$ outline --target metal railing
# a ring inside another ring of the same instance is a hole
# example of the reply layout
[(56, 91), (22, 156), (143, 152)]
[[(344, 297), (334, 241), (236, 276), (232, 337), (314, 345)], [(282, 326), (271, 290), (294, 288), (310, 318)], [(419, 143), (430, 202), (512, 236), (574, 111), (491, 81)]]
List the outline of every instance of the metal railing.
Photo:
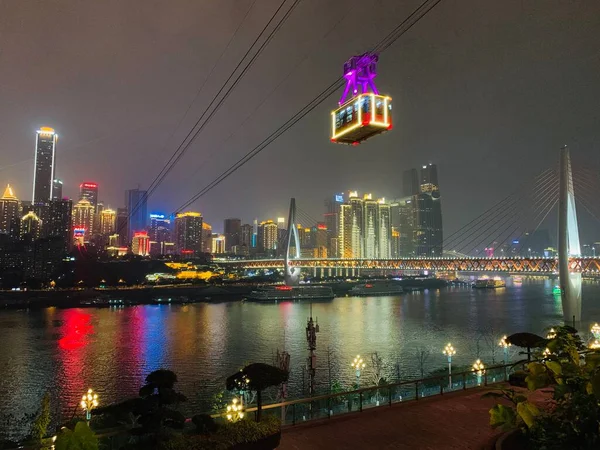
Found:
[[(378, 386), (370, 386), (350, 391), (329, 394), (263, 405), (262, 410), (264, 414), (275, 415), (280, 418), (283, 426), (290, 426), (314, 420), (326, 419), (353, 412), (361, 412), (368, 409), (410, 401), (418, 401), (423, 398), (442, 395), (448, 393), (506, 382), (509, 376), (516, 368), (520, 369), (524, 366), (522, 362), (488, 367), (479, 376), (471, 371), (462, 372), (407, 381), (399, 382)], [(257, 407), (248, 407), (246, 413), (256, 412)], [(218, 413), (212, 417), (222, 417)]]

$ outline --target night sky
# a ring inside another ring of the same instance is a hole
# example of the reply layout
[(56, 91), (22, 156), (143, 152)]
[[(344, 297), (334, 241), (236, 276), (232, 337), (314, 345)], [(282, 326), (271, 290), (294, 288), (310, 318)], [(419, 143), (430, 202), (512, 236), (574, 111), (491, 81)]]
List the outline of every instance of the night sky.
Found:
[[(400, 196), (402, 171), (431, 161), (439, 167), (445, 233), (450, 233), (510, 193), (520, 183), (556, 163), (560, 146), (569, 143), (575, 163), (600, 168), (600, 1), (523, 0), (444, 0), (424, 19), (380, 56), (378, 88), (394, 98), (394, 130), (354, 148), (329, 143), (329, 111), (337, 104), (338, 92), (262, 153), (194, 205), (218, 231), (225, 217), (240, 217), (245, 221), (286, 215), (289, 198), (295, 196), (300, 207), (317, 219), (323, 213), (323, 200), (337, 191), (358, 190), (389, 198)], [(252, 0), (94, 1), (0, 0), (0, 184), (13, 183), (19, 197), (30, 201), (35, 129), (49, 125), (58, 131), (57, 176), (65, 180), (65, 195), (76, 197), (80, 181), (99, 182), (99, 198), (113, 208), (124, 206), (124, 189), (148, 186), (279, 4), (281, 0), (257, 0), (230, 47), (180, 125), (183, 115), (251, 4)], [(340, 75), (345, 59), (369, 49), (406, 17), (421, 1), (374, 0), (303, 0), (185, 157), (149, 201), (149, 211), (173, 211), (296, 112)], [(582, 214), (583, 241), (600, 238), (599, 224)]]

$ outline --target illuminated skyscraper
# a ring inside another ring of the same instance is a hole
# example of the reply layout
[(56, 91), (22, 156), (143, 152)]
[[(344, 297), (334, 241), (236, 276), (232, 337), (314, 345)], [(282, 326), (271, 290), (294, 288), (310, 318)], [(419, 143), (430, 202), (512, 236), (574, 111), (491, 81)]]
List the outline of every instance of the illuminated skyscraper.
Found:
[(102, 210), (99, 215), (100, 217), (99, 224), (100, 222), (99, 231), (101, 235), (107, 237), (111, 235), (115, 232), (116, 216), (116, 212), (113, 210), (108, 208)]
[(57, 237), (61, 239), (64, 251), (69, 250), (71, 243), (72, 217), (72, 211), (73, 205), (71, 200), (63, 199), (51, 201), (49, 205), (49, 212), (48, 216), (49, 224), (49, 237)]
[(153, 249), (153, 253), (164, 255), (165, 254), (165, 244), (172, 242), (171, 222), (170, 219), (166, 218), (164, 214), (156, 213), (158, 214), (150, 214), (150, 226), (149, 235), (151, 242), (156, 242), (156, 250)]
[(362, 228), (364, 242), (363, 246), (364, 252), (363, 257), (368, 258), (377, 258), (378, 242), (378, 211), (377, 202), (373, 200), (371, 194), (365, 194), (364, 199), (364, 220)]
[(352, 207), (348, 204), (341, 204), (338, 219), (338, 239), (337, 237), (338, 251), (337, 256), (340, 258), (353, 258), (352, 243), (353, 220)]
[(356, 191), (349, 193), (349, 202), (351, 209), (352, 215), (350, 227), (351, 227), (351, 232), (350, 241), (345, 245), (349, 245), (352, 258), (362, 258), (364, 253), (364, 241), (363, 237), (364, 217), (364, 200), (358, 197), (358, 195)]
[(73, 229), (78, 229), (78, 240), (80, 240), (82, 231), (83, 233), (83, 238), (84, 242), (88, 242), (90, 238), (93, 225), (95, 210), (94, 206), (86, 198), (82, 199), (73, 206), (72, 217), (72, 221)]
[(430, 164), (422, 166), (420, 181), (420, 192), (416, 197), (416, 245), (417, 247), (416, 252), (417, 256), (442, 256), (443, 248), (443, 237), (442, 218), (440, 192), (436, 165)]
[(116, 227), (116, 233), (118, 236), (118, 246), (123, 247), (127, 246), (129, 241), (128, 237), (129, 221), (128, 211), (127, 208), (117, 208)]
[(20, 234), (22, 239), (29, 237), (32, 240), (36, 240), (40, 238), (43, 224), (41, 219), (31, 210), (21, 218)]
[(252, 248), (253, 232), (253, 226), (250, 224), (243, 224), (241, 227), (240, 241), (240, 245), (248, 249), (248, 251)]
[(62, 200), (63, 181), (61, 179), (55, 178), (53, 181), (53, 185), (52, 200)]
[(140, 232), (135, 232), (132, 241), (132, 253), (136, 255), (143, 256), (148, 256), (150, 252), (150, 239), (147, 231), (138, 231)]
[(83, 199), (87, 199), (95, 208), (98, 204), (98, 187), (97, 183), (93, 182), (84, 182), (80, 184), (79, 200)]
[(179, 254), (186, 255), (199, 255), (202, 251), (202, 240), (203, 220), (202, 215), (198, 212), (184, 212), (176, 214), (175, 223), (175, 232), (174, 234), (176, 247)]
[(12, 188), (9, 183), (6, 188), (3, 195), (0, 199), (0, 233), (9, 235), (16, 240), (20, 237), (20, 228), (21, 206), (20, 202), (14, 193)]
[(211, 253), (212, 251), (212, 226), (207, 223), (203, 222), (202, 225), (202, 252), (205, 253)]
[(127, 190), (125, 194), (125, 203), (129, 214), (128, 229), (128, 238), (131, 239), (134, 231), (141, 231), (146, 229), (147, 221), (147, 191), (138, 189), (134, 189), (130, 190)]
[(391, 258), (392, 237), (391, 216), (391, 209), (390, 204), (386, 203), (384, 199), (379, 199), (377, 205), (377, 242), (378, 246), (377, 251), (377, 258), (382, 259), (387, 259)]
[(226, 252), (230, 252), (233, 246), (237, 246), (240, 244), (241, 224), (241, 220), (237, 218), (227, 218), (224, 222), (225, 248)]
[(214, 254), (221, 254), (225, 253), (225, 235), (223, 235), (213, 234), (211, 240), (211, 253)]
[(336, 257), (337, 255), (338, 244), (337, 240), (339, 232), (338, 231), (339, 221), (340, 207), (344, 202), (344, 194), (335, 194), (333, 197), (325, 201), (325, 223), (328, 235), (327, 238), (327, 243), (328, 255), (331, 257)]
[(35, 149), (33, 187), (32, 203), (49, 202), (53, 197), (53, 185), (55, 166), (55, 159), (56, 145), (58, 136), (52, 128), (46, 127), (42, 127), (36, 133), (36, 145)]
[(260, 223), (258, 233), (259, 251), (264, 252), (271, 252), (277, 249), (278, 236), (278, 228), (276, 223), (272, 220), (268, 220)]

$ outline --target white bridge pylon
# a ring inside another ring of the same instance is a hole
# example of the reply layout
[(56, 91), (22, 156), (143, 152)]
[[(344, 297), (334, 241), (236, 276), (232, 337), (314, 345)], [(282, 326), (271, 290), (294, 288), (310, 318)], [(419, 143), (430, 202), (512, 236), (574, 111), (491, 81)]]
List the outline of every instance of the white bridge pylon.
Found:
[(293, 234), (295, 245), (294, 244), (295, 252), (295, 259), (300, 259), (300, 244), (298, 232), (296, 224), (296, 213), (295, 198), (291, 198), (289, 212), (284, 263), (284, 281), (287, 286), (295, 286), (299, 285), (301, 269), (299, 267), (295, 267), (290, 264), (290, 257), (291, 239)]

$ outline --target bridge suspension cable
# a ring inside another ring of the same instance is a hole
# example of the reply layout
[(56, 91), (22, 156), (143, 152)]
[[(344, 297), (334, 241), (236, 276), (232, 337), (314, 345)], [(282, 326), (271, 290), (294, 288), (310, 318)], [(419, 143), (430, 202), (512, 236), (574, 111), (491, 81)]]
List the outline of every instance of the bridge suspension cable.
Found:
[[(209, 192), (215, 187), (234, 173), (302, 119), (342, 86), (344, 82), (344, 77), (339, 77), (312, 100), (260, 143), (250, 150), (216, 178), (180, 206), (178, 210), (184, 209)], [(441, 0), (426, 0), (405, 19), (381, 41), (374, 48), (382, 52), (388, 48), (398, 39), (407, 32), (441, 2)]]

